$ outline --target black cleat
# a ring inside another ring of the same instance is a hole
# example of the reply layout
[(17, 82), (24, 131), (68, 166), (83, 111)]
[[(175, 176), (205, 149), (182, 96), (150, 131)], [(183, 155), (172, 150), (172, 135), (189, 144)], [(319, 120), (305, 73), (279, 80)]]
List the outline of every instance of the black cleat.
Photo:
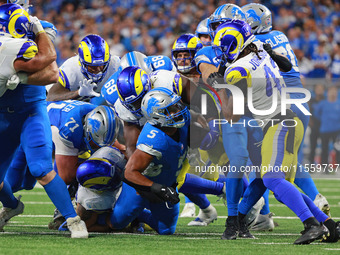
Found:
[(226, 225), (225, 223), (226, 228), (224, 232), (221, 237), (221, 239), (226, 240), (234, 240), (237, 238), (238, 234), (238, 217), (236, 216), (229, 216), (226, 221)]
[(58, 230), (59, 228), (65, 221), (66, 220), (59, 211), (58, 209), (55, 209), (53, 217), (53, 220), (49, 222), (48, 227), (49, 229), (54, 230)]
[(318, 225), (320, 226), (314, 225), (309, 225), (305, 226), (305, 230), (303, 231), (302, 232), (302, 236), (297, 239), (297, 240), (293, 243), (298, 245), (305, 244), (309, 244), (315, 240), (324, 239), (328, 236), (329, 236), (329, 232), (327, 228), (322, 224)]
[(246, 223), (246, 218), (240, 219), (242, 218), (238, 217), (239, 229), (238, 237), (243, 238), (255, 239), (255, 238), (250, 232), (248, 228), (247, 221)]
[(326, 221), (325, 220), (324, 224), (327, 228), (329, 231), (329, 235), (324, 238), (325, 239), (321, 241), (323, 242), (332, 243), (338, 242), (338, 241), (340, 237), (339, 236), (340, 226), (340, 222), (335, 222), (334, 220), (330, 219)]

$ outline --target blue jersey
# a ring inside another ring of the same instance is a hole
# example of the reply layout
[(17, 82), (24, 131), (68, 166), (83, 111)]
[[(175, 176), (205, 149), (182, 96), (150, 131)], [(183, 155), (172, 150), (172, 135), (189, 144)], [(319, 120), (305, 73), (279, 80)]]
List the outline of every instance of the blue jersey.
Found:
[[(271, 31), (271, 32), (263, 34), (259, 34), (255, 35), (257, 39), (264, 43), (268, 43), (271, 45), (272, 49), (281, 54), (287, 57), (292, 64), (293, 65), (292, 69), (288, 72), (281, 72), (281, 74), (285, 80), (286, 82), (286, 78), (300, 78), (300, 74), (298, 66), (297, 59), (292, 49), (288, 39), (285, 34), (279, 31)], [(288, 84), (287, 85), (287, 81), (286, 84), (288, 87), (295, 86), (293, 82)], [(302, 88), (302, 84), (298, 86)]]
[(86, 145), (84, 140), (83, 119), (87, 113), (93, 110), (97, 106), (92, 104), (80, 101), (74, 100), (65, 101), (49, 102), (47, 108), (50, 121), (52, 126), (56, 126), (59, 130), (60, 137), (65, 144), (69, 144), (69, 147), (73, 147), (78, 149), (80, 151), (86, 151)]
[(157, 55), (153, 56), (150, 56), (148, 57), (144, 60), (149, 68), (152, 72), (159, 70), (165, 70), (174, 71), (175, 69), (173, 64), (170, 58), (166, 56), (162, 55)]
[[(119, 75), (122, 70), (122, 69), (121, 65), (118, 69), (118, 71), (113, 74), (107, 81), (104, 85), (101, 90), (101, 94), (105, 99), (109, 105), (114, 105), (118, 98), (119, 98), (116, 86), (116, 83)], [(158, 55), (154, 56), (150, 56), (145, 58), (144, 61), (149, 69), (149, 71), (153, 72), (159, 70), (165, 70), (174, 71), (175, 69), (172, 62), (169, 57), (161, 55)], [(127, 59), (128, 63), (126, 64), (131, 65), (136, 65), (137, 62), (136, 59), (131, 58), (134, 57), (133, 55), (130, 55), (131, 57)]]
[(137, 149), (145, 152), (155, 157), (148, 167), (144, 170), (143, 175), (155, 182), (163, 185), (170, 186), (174, 184), (182, 168), (183, 161), (185, 160), (187, 153), (188, 145), (187, 141), (189, 136), (188, 130), (190, 121), (187, 121), (184, 127), (179, 129), (179, 142), (177, 142), (162, 131), (156, 127), (148, 123), (145, 124), (139, 136), (137, 143)]
[(197, 69), (198, 72), (201, 73), (198, 68), (200, 63), (205, 63), (215, 65), (213, 66), (218, 67), (220, 64), (220, 59), (218, 58), (214, 49), (212, 46), (208, 46), (199, 50), (196, 54), (194, 58), (194, 59)]

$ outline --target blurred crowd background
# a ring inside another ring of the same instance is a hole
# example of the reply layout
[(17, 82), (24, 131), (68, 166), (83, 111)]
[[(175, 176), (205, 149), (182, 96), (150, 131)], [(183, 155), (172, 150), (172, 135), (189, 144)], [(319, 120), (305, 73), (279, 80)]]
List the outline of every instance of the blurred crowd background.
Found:
[(242, 6), (250, 2), (256, 2), (264, 4), (272, 11), (273, 23), (273, 29), (282, 31), (287, 35), (298, 59), (298, 63), (305, 87), (310, 88), (313, 97), (310, 104), (313, 115), (310, 122), (310, 127), (306, 136), (305, 157), (308, 163), (320, 163), (335, 162), (340, 163), (336, 156), (340, 150), (340, 106), (338, 92), (334, 86), (340, 86), (340, 2), (336, 0), (279, 0), (249, 1), (245, 0), (231, 1), (200, 0), (83, 0), (31, 0), (31, 14), (53, 23), (58, 31), (56, 46), (58, 57), (57, 61), (59, 66), (67, 59), (77, 53), (78, 44), (83, 37), (92, 33), (99, 34), (108, 42), (112, 55), (123, 56), (127, 51), (137, 50), (149, 55), (155, 55), (159, 54), (171, 56), (171, 48), (176, 38), (183, 33), (195, 33), (196, 27), (199, 22), (212, 14), (217, 7), (226, 3), (232, 3)]

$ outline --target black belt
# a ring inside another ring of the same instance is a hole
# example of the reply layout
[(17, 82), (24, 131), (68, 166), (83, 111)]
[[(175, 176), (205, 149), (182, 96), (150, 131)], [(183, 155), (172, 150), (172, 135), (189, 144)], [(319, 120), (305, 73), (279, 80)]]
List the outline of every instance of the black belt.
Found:
[[(273, 121), (272, 121), (265, 126), (263, 132), (264, 130), (264, 135), (265, 135), (271, 125), (275, 125), (285, 120), (285, 123), (289, 124), (290, 126), (286, 127), (288, 128), (288, 134), (287, 138), (286, 149), (288, 152), (293, 154), (294, 152), (294, 148), (295, 128), (295, 124), (294, 117), (297, 117), (297, 115), (289, 109), (287, 109), (287, 114), (284, 116), (281, 115), (281, 113), (274, 116), (273, 119), (277, 119)], [(286, 119), (288, 118), (289, 120)]]

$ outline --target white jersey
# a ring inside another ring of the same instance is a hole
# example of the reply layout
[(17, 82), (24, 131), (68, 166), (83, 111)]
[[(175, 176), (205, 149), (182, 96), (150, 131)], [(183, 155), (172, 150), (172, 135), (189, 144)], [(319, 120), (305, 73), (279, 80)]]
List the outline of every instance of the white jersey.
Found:
[(80, 204), (87, 210), (89, 210), (99, 212), (111, 211), (113, 209), (116, 202), (121, 192), (122, 188), (121, 186), (118, 190), (110, 191), (108, 190), (104, 191), (99, 191), (86, 188), (80, 185), (79, 186), (76, 196), (76, 202)]
[(253, 114), (254, 118), (258, 120), (259, 126), (264, 127), (270, 120), (273, 117), (281, 112), (281, 88), (286, 86), (280, 73), (279, 68), (266, 51), (261, 51), (259, 54), (261, 59), (259, 59), (255, 53), (251, 53), (230, 65), (225, 72), (225, 76), (224, 77), (227, 84), (235, 84), (242, 79), (246, 77), (248, 88), (252, 88), (252, 93), (248, 97), (252, 96), (252, 104), (255, 109), (260, 111), (272, 109), (273, 97), (275, 95), (275, 90), (277, 90), (277, 102), (276, 109), (265, 115), (260, 113), (256, 113), (251, 109), (250, 109)]
[(172, 91), (178, 95), (181, 95), (182, 91), (182, 79), (179, 73), (173, 71), (163, 70), (157, 70), (159, 71), (152, 72), (149, 76), (151, 84), (151, 89), (155, 88), (162, 87), (166, 88)]
[(145, 117), (139, 117), (130, 112), (121, 102), (120, 98), (118, 101), (117, 99), (114, 105), (115, 112), (116, 112), (118, 117), (122, 120), (126, 122), (135, 124), (143, 127), (146, 122), (147, 121)]
[[(59, 83), (63, 86), (71, 91), (75, 91), (79, 89), (79, 82), (84, 81), (85, 77), (82, 73), (78, 55), (70, 58), (63, 63), (59, 70)], [(113, 74), (118, 70), (120, 63), (120, 58), (117, 56), (111, 56), (110, 63), (107, 72), (105, 76), (97, 85), (95, 89), (96, 92), (100, 93), (102, 87)]]
[(28, 60), (33, 58), (37, 54), (38, 50), (36, 43), (33, 41), (28, 39), (14, 38), (10, 35), (6, 33), (0, 33), (0, 97), (4, 94), (7, 89), (6, 87), (7, 81), (12, 75), (16, 73), (14, 66), (14, 61), (19, 58), (23, 58)]

